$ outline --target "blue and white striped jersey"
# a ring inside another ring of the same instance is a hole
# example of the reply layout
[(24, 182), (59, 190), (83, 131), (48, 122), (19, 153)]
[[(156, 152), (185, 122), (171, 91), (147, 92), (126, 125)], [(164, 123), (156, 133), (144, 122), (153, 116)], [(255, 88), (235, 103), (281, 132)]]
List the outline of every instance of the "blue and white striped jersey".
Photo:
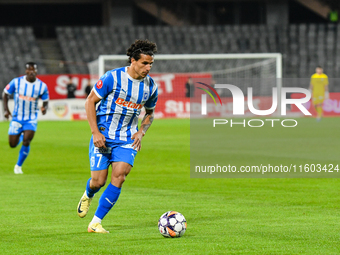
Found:
[(14, 109), (12, 115), (13, 120), (24, 121), (37, 121), (37, 118), (39, 110), (38, 103), (38, 99), (40, 98), (44, 101), (49, 100), (49, 95), (47, 85), (38, 78), (32, 83), (26, 80), (26, 76), (20, 76), (22, 77), (15, 78), (5, 87), (4, 92), (10, 95), (14, 94)]
[(154, 109), (158, 98), (158, 90), (157, 85), (152, 78), (148, 75), (143, 79), (139, 80), (133, 79), (127, 72), (127, 67), (122, 67), (109, 71), (104, 75), (103, 75), (95, 85), (93, 89), (95, 93), (101, 100), (96, 112), (97, 118), (97, 124), (100, 131), (109, 142), (118, 141), (124, 141), (131, 143), (131, 136), (138, 131), (138, 117), (143, 106), (146, 109)]

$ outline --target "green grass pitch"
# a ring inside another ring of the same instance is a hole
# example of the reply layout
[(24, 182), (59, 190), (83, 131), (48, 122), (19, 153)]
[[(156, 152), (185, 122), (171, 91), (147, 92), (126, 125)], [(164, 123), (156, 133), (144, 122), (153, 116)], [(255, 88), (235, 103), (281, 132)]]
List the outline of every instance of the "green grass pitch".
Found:
[[(245, 179), (190, 179), (190, 120), (165, 119), (155, 121), (143, 140), (142, 151), (137, 154), (135, 164), (123, 187), (120, 199), (103, 221), (103, 226), (111, 233), (106, 235), (87, 233), (87, 226), (95, 211), (101, 191), (96, 195), (88, 215), (82, 219), (77, 216), (76, 209), (79, 200), (84, 191), (86, 182), (90, 175), (88, 155), (88, 147), (90, 132), (87, 122), (39, 122), (37, 132), (31, 146), (30, 154), (23, 167), (24, 175), (14, 175), (13, 168), (17, 159), (19, 148), (9, 149), (7, 133), (8, 122), (0, 122), (0, 148), (1, 152), (0, 169), (0, 254), (7, 254), (265, 254), (340, 254), (340, 186), (340, 179), (287, 178)], [(163, 238), (159, 233), (157, 227), (158, 218), (167, 210), (177, 210), (185, 216), (188, 223), (187, 231), (183, 237), (176, 239)], [(318, 132), (318, 125), (312, 125), (307, 129), (301, 129), (303, 139), (318, 139), (322, 141), (323, 136), (328, 136), (327, 132)], [(340, 118), (325, 118), (319, 123), (330, 129), (339, 127)], [(296, 157), (296, 151), (289, 155), (289, 150), (284, 150), (284, 160)], [(319, 150), (318, 155), (326, 158), (330, 157), (328, 150)], [(307, 146), (303, 155), (315, 152), (315, 146)], [(301, 126), (313, 119), (301, 119)], [(254, 151), (253, 157), (257, 157), (259, 151)], [(339, 154), (339, 144), (334, 150)], [(262, 139), (278, 139), (270, 136)], [(243, 136), (235, 136), (239, 141)], [(247, 150), (247, 156), (251, 156), (251, 152)]]

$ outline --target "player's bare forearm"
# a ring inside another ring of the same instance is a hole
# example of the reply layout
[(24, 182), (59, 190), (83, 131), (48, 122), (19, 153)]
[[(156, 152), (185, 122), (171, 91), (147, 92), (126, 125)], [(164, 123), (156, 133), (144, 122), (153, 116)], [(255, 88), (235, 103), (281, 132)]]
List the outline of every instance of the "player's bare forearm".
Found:
[(8, 96), (3, 90), (2, 94), (3, 102), (3, 108), (5, 111), (8, 110)]
[(103, 134), (101, 134), (99, 130), (97, 125), (96, 114), (96, 103), (100, 101), (100, 100), (92, 90), (90, 94), (86, 100), (85, 104), (85, 108), (87, 116), (87, 118), (91, 131), (93, 135), (93, 142), (96, 147), (102, 147), (106, 148), (105, 143), (105, 138)]
[(92, 134), (99, 133), (99, 130), (97, 125), (96, 116), (96, 105), (97, 101), (96, 98), (95, 93), (91, 92), (89, 96), (86, 100), (85, 104), (85, 108), (87, 116), (87, 118)]
[(43, 104), (43, 106), (47, 111), (48, 107), (49, 102), (48, 101), (44, 101)]
[(139, 131), (132, 136), (132, 140), (134, 140), (134, 143), (133, 141), (132, 146), (135, 150), (140, 151), (141, 149), (141, 142), (143, 137), (148, 129), (151, 125), (153, 121), (154, 117), (154, 111), (152, 110), (146, 110), (146, 113), (142, 121)]
[(11, 114), (8, 107), (9, 95), (3, 91), (2, 95), (3, 101), (4, 116), (7, 120), (9, 117), (10, 115), (11, 117)]
[(47, 111), (48, 107), (48, 101), (44, 101), (43, 104), (42, 108), (41, 109), (42, 114), (45, 115)]
[(140, 131), (141, 130), (143, 134), (144, 135), (151, 125), (154, 119), (154, 111), (152, 110), (146, 110), (146, 113), (141, 123)]

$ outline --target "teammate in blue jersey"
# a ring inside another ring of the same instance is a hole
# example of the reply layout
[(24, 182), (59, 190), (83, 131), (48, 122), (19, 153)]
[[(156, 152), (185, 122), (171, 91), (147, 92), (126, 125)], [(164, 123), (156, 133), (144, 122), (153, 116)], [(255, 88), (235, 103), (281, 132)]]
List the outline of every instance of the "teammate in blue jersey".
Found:
[[(19, 153), (19, 157), (14, 169), (14, 174), (22, 174), (22, 166), (30, 151), (30, 144), (33, 138), (37, 128), (37, 118), (39, 110), (38, 103), (38, 99), (41, 98), (43, 102), (43, 106), (40, 108), (43, 115), (45, 114), (48, 106), (49, 95), (47, 85), (37, 78), (36, 79), (37, 71), (37, 65), (31, 61), (25, 64), (26, 72), (25, 70), (26, 75), (13, 79), (5, 88), (2, 95), (3, 99), (4, 115), (7, 120), (11, 115), (12, 117), (8, 133), (9, 135), (9, 144), (11, 148), (15, 148), (22, 140), (22, 146)], [(14, 94), (14, 108), (12, 115), (8, 107), (9, 96)]]
[[(109, 166), (112, 165), (111, 181), (99, 199), (99, 204), (92, 220), (88, 226), (88, 232), (103, 233), (109, 233), (101, 226), (101, 221), (117, 201), (124, 181), (133, 166), (136, 155), (141, 148), (141, 142), (143, 137), (153, 121), (154, 117), (154, 111), (158, 96), (157, 84), (153, 80), (148, 74), (154, 62), (154, 55), (157, 50), (156, 44), (147, 40), (136, 40), (127, 51), (130, 65), (112, 70), (103, 75), (95, 85), (87, 99), (85, 106), (88, 120), (92, 133), (89, 148), (89, 156), (91, 172), (91, 177), (87, 182), (86, 189), (78, 205), (77, 210), (79, 217), (85, 217), (88, 212), (90, 204), (95, 194), (101, 187), (105, 185), (107, 179)], [(141, 123), (140, 129), (138, 129), (138, 117), (143, 107), (145, 108), (145, 115)], [(96, 108), (97, 102), (100, 105)]]

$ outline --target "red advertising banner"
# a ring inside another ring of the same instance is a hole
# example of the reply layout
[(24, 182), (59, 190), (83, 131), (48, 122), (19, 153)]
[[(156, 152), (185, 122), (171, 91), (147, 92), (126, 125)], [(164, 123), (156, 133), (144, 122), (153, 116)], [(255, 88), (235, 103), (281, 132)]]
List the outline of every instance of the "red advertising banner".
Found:
[[(50, 116), (45, 116), (46, 119), (61, 119), (82, 120), (86, 119), (86, 115), (84, 107), (81, 105), (85, 103), (85, 89), (90, 79), (89, 75), (75, 74), (70, 75), (64, 74), (59, 75), (40, 75), (37, 77), (47, 84), (49, 90), (51, 102), (51, 109), (53, 109), (53, 114)], [(211, 80), (211, 75), (202, 73), (152, 73), (151, 76), (158, 85), (158, 91), (159, 97), (155, 113), (156, 118), (190, 118), (190, 98), (186, 97), (186, 86), (185, 86), (190, 76), (195, 81), (198, 79)], [(72, 83), (76, 85), (77, 89), (75, 92), (76, 99), (61, 100), (67, 98), (67, 85), (71, 79)], [(94, 85), (98, 80), (91, 80), (91, 84)], [(141, 116), (145, 115), (142, 111)]]
[[(159, 98), (181, 98), (185, 97), (186, 91), (185, 85), (189, 77), (192, 77), (193, 79), (202, 78), (209, 78), (212, 76), (210, 74), (198, 73), (197, 74), (193, 73), (188, 74), (182, 73), (152, 73), (151, 76), (155, 81), (158, 85)], [(38, 75), (38, 78), (47, 84), (49, 91), (50, 95), (50, 99), (65, 99), (67, 96), (67, 85), (71, 77), (72, 83), (76, 85), (77, 89), (75, 93), (76, 98), (85, 98), (85, 89), (89, 81), (89, 75), (81, 74), (74, 74), (70, 75), (64, 74), (59, 75)], [(94, 85), (98, 80), (91, 80), (90, 84)]]
[[(190, 100), (191, 99), (182, 97), (182, 98), (169, 99), (159, 98), (155, 111), (155, 118), (189, 118), (190, 116)], [(145, 113), (141, 113), (142, 117)]]
[[(339, 116), (340, 114), (340, 93), (330, 93), (329, 95), (329, 99), (324, 100), (323, 105), (323, 115), (326, 116)], [(303, 104), (308, 111), (314, 116), (316, 116), (316, 112), (315, 108), (312, 103), (312, 99), (310, 101), (304, 104)], [(291, 98), (301, 98), (305, 96), (305, 95), (297, 93), (291, 94)], [(294, 105), (292, 105), (291, 110), (292, 113), (302, 112)]]
[[(193, 82), (202, 81), (210, 85), (212, 81), (211, 75), (207, 73), (152, 73), (152, 77), (158, 85), (159, 98), (155, 112), (155, 118), (190, 118), (190, 106), (194, 107), (192, 113), (200, 115), (201, 109), (200, 95), (203, 91), (196, 89), (195, 92), (197, 102), (194, 102), (190, 105), (190, 98), (186, 97), (187, 92), (185, 87), (190, 76)], [(76, 74), (70, 75), (63, 74), (61, 75), (39, 75), (39, 78), (47, 84), (50, 94), (50, 99), (55, 100), (65, 99), (67, 96), (67, 85), (71, 77), (72, 83), (76, 85), (77, 89), (75, 93), (76, 98), (84, 100), (84, 101), (56, 101), (54, 109), (58, 114), (52, 118), (63, 118), (76, 120), (86, 119), (85, 109), (79, 105), (85, 103), (85, 88), (89, 82), (89, 75)], [(217, 103), (216, 105), (209, 97), (207, 104), (207, 112), (208, 116), (231, 116), (233, 112), (233, 99), (225, 96), (222, 100), (223, 104)], [(253, 97), (253, 105), (255, 109), (264, 110), (269, 109), (272, 104), (272, 97)], [(60, 114), (62, 109), (74, 109), (64, 116)], [(252, 115), (248, 108), (248, 104), (245, 102), (245, 115)], [(92, 80), (91, 84), (95, 84), (98, 80)], [(141, 116), (145, 115), (142, 112)]]
[(159, 98), (168, 98), (174, 99), (181, 98), (185, 98), (186, 94), (186, 86), (185, 86), (188, 81), (189, 77), (194, 81), (202, 79), (207, 80), (211, 80), (211, 74), (197, 73), (171, 73), (167, 74), (159, 73), (153, 73), (149, 76), (151, 76), (158, 85), (158, 90)]
[[(85, 89), (89, 81), (89, 75), (81, 74), (74, 74), (70, 75), (64, 74), (60, 74), (62, 75), (38, 75), (37, 77), (43, 81), (44, 82), (45, 82), (48, 87), (49, 91), (50, 99), (63, 99), (67, 98), (67, 85), (69, 81), (71, 77), (72, 83), (76, 85), (77, 89), (75, 93), (76, 98), (85, 98)], [(95, 80), (94, 83), (96, 82)]]

